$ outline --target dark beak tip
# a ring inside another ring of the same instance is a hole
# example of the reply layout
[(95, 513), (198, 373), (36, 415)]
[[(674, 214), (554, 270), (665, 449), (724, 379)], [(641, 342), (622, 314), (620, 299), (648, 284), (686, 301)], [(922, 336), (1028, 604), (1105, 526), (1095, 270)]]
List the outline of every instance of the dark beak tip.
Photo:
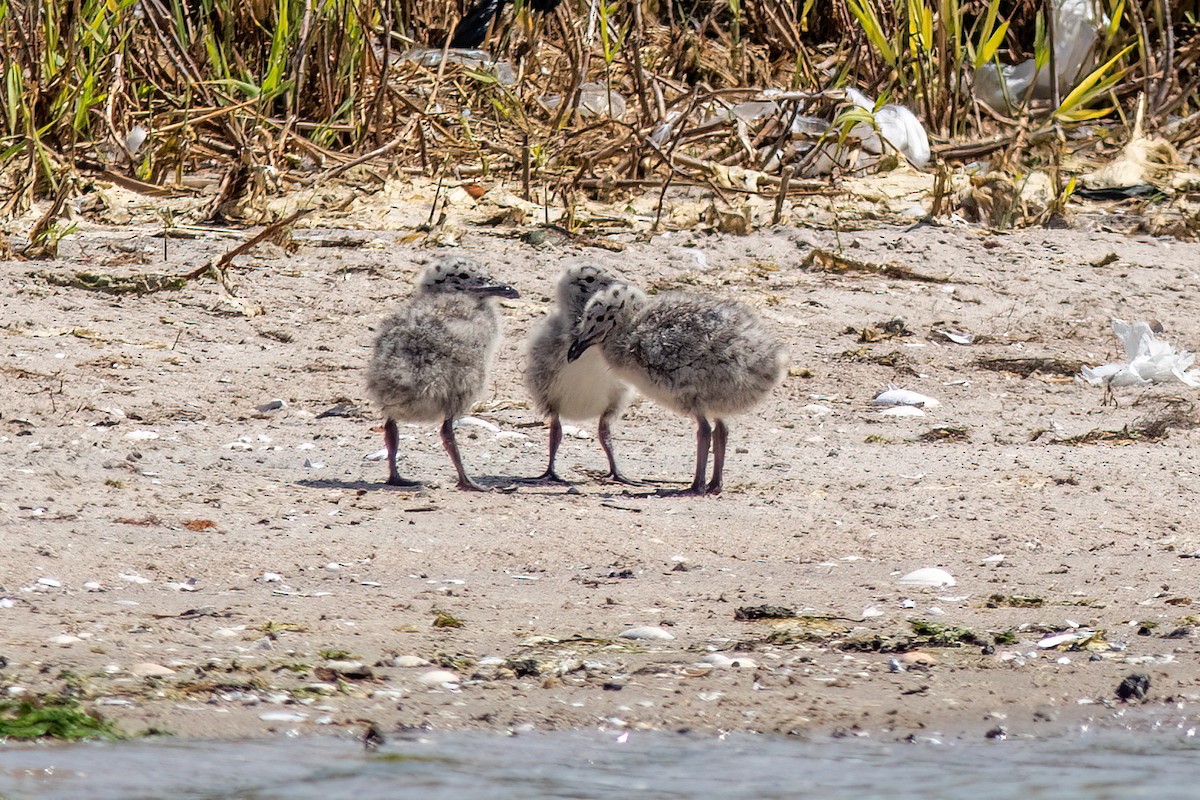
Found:
[(571, 363), (575, 361), (587, 350), (591, 343), (577, 340), (578, 341), (573, 342), (567, 353), (567, 362)]

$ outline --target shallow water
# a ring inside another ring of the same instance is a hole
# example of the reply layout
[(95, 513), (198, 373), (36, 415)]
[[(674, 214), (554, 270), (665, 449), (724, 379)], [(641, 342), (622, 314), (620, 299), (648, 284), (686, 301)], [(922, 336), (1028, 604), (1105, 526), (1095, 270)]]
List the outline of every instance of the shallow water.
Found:
[(1124, 731), (1038, 741), (880, 743), (856, 739), (810, 741), (746, 735), (700, 737), (654, 733), (551, 733), (514, 736), (478, 733), (439, 734), (392, 742), (369, 754), (353, 739), (324, 737), (224, 742), (153, 740), (120, 743), (53, 746), (11, 744), (0, 746), (0, 797), (10, 800), (116, 800), (185, 799), (306, 800), (408, 798), (431, 800), (474, 798), (569, 799), (771, 798), (973, 800), (1125, 800), (1143, 798), (1190, 800), (1200, 795), (1200, 738), (1186, 731), (1168, 734)]

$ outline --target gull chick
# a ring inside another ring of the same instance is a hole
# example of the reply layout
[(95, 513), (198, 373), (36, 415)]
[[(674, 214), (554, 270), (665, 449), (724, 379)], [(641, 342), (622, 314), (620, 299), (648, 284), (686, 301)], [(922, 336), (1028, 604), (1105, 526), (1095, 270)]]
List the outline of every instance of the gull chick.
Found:
[[(725, 417), (749, 410), (767, 396), (783, 375), (787, 358), (780, 342), (765, 330), (756, 315), (742, 304), (686, 292), (671, 292), (651, 298), (629, 284), (615, 284), (591, 298), (568, 354), (568, 362), (578, 359), (596, 345), (615, 374), (628, 381), (649, 398), (697, 421), (697, 450), (694, 480), (689, 489), (669, 494), (701, 495), (721, 492), (728, 431)], [(709, 447), (714, 455), (712, 480), (705, 484)]]
[(597, 349), (587, 351), (575, 360), (568, 362), (567, 355), (588, 300), (597, 293), (619, 281), (616, 277), (600, 268), (589, 265), (571, 266), (562, 273), (557, 286), (555, 310), (536, 328), (529, 341), (525, 383), (539, 412), (550, 418), (549, 463), (545, 472), (535, 480), (566, 483), (555, 471), (556, 454), (563, 438), (561, 419), (578, 420), (598, 418), (598, 437), (609, 464), (609, 478), (622, 483), (634, 483), (623, 476), (616, 463), (611, 444), (611, 420), (620, 414), (628, 401), (632, 390), (614, 374)]
[(517, 298), (518, 291), (485, 275), (476, 263), (460, 256), (439, 260), (420, 276), (414, 294), (381, 324), (367, 371), (367, 393), (382, 409), (389, 475), (387, 484), (408, 488), (419, 488), (421, 483), (400, 477), (396, 464), (399, 437), (396, 421), (417, 422), (441, 421), (441, 440), (456, 469), (459, 489), (487, 491), (466, 475), (456, 441), (453, 421), (464, 414), (483, 393), (500, 336), (500, 319), (493, 298)]

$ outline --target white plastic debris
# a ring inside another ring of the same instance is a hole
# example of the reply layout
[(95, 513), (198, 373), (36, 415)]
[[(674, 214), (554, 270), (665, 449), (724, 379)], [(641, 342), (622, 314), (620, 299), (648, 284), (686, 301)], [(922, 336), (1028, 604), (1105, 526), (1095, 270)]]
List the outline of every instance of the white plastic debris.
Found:
[[(469, 69), (486, 72), (494, 75), (499, 83), (506, 86), (513, 85), (516, 81), (516, 74), (510, 61), (494, 59), (489, 51), (480, 49), (450, 48), (444, 51), (444, 59), (447, 64), (460, 64)], [(413, 62), (426, 67), (438, 67), (443, 61), (443, 48), (415, 47), (400, 56), (401, 60)]]
[[(1109, 24), (1109, 19), (1095, 0), (1054, 0), (1054, 64), (1058, 77), (1060, 95), (1064, 97), (1074, 88), (1097, 38)], [(1032, 58), (1015, 65), (999, 65), (992, 63), (982, 65), (975, 74), (975, 91), (977, 96), (995, 109), (1003, 111), (1023, 104), (1027, 95), (1037, 99), (1049, 99), (1052, 93), (1051, 73), (1048, 62), (1039, 71), (1036, 59)]]
[(151, 440), (159, 438), (159, 433), (148, 430), (138, 430), (126, 433), (125, 438), (131, 440)]
[(898, 579), (897, 583), (909, 586), (932, 587), (937, 588), (955, 586), (957, 582), (947, 571), (939, 568), (923, 568), (910, 572)]
[(888, 389), (876, 396), (870, 403), (874, 406), (911, 406), (923, 408), (934, 408), (942, 404), (936, 399), (911, 390), (898, 388), (893, 385), (889, 385)]
[(1159, 338), (1149, 322), (1143, 321), (1127, 323), (1119, 319), (1112, 319), (1112, 330), (1124, 347), (1127, 362), (1103, 365), (1093, 368), (1085, 367), (1081, 370), (1080, 378), (1091, 385), (1104, 386), (1143, 386), (1155, 383), (1178, 381), (1192, 388), (1200, 388), (1200, 370), (1190, 369), (1195, 361), (1195, 355), (1186, 351), (1178, 351), (1169, 343)]
[(137, 584), (145, 584), (150, 583), (151, 580), (135, 574), (119, 574), (119, 578), (125, 581)]
[(59, 580), (47, 577), (41, 577), (37, 579), (37, 584), (48, 587), (55, 588), (59, 588), (63, 585)]
[[(855, 126), (852, 133), (860, 138), (866, 151), (880, 154), (883, 150), (880, 138), (896, 150), (918, 169), (923, 168), (930, 162), (931, 152), (927, 132), (915, 114), (906, 107), (896, 104), (886, 104), (872, 114), (879, 134), (864, 125)], [(845, 94), (854, 105), (869, 112), (873, 111), (875, 102), (856, 89), (848, 87)]]
[[(588, 82), (579, 86), (579, 99), (577, 110), (581, 118), (600, 117), (621, 118), (627, 110), (627, 101), (616, 89), (599, 82)], [(553, 94), (543, 96), (539, 102), (549, 113), (556, 113), (562, 102), (562, 95)]]
[(140, 150), (146, 139), (148, 134), (147, 130), (141, 125), (136, 125), (127, 132), (124, 141), (124, 145), (127, 152), (130, 156), (134, 155)]
[(652, 626), (640, 626), (625, 630), (619, 634), (619, 638), (634, 639), (634, 640), (661, 641), (673, 640), (675, 637), (670, 633), (658, 627)]

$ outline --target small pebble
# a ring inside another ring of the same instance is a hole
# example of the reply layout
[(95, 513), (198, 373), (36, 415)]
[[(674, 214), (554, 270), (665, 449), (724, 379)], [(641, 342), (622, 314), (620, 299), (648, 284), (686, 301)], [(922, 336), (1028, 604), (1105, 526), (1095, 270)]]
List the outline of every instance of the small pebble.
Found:
[(319, 682), (307, 684), (304, 688), (308, 691), (323, 695), (333, 695), (338, 693), (338, 687), (330, 683)]
[(340, 660), (332, 660), (325, 662), (324, 667), (329, 670), (345, 677), (352, 678), (370, 678), (372, 675), (372, 670), (360, 661)]
[(162, 665), (149, 662), (144, 662), (132, 666), (128, 671), (133, 675), (139, 677), (162, 677), (177, 674), (174, 670)]
[(911, 651), (902, 654), (897, 657), (897, 661), (903, 666), (908, 669), (927, 669), (934, 666), (938, 663), (936, 657), (928, 653), (917, 651)]
[(402, 668), (411, 668), (429, 666), (431, 662), (418, 656), (412, 655), (406, 655), (393, 658), (390, 666)]

